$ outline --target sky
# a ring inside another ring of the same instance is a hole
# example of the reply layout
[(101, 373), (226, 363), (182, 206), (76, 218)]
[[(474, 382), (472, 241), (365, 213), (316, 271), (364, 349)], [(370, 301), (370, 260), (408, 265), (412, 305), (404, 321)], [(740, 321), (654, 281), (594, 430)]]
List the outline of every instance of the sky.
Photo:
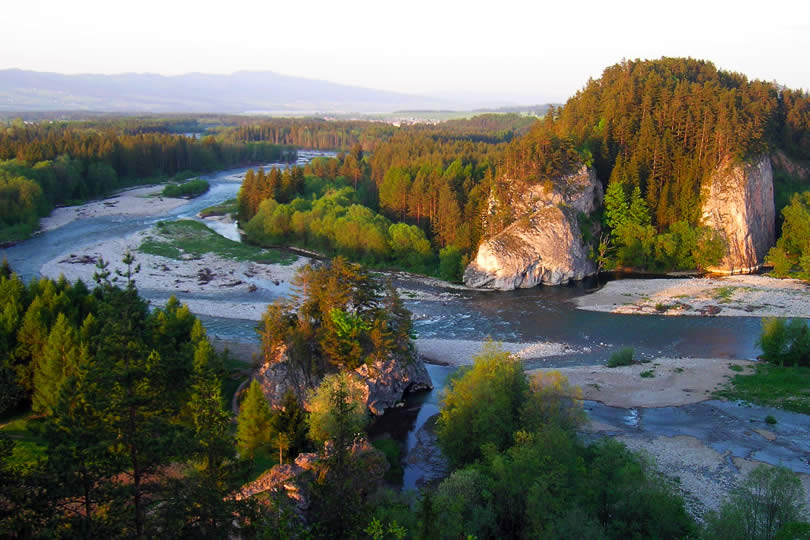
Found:
[(564, 101), (592, 78), (598, 78), (604, 68), (625, 59), (688, 56), (712, 61), (720, 68), (810, 91), (810, 2), (792, 0), (769, 2), (743, 0), (615, 1), (467, 0), (286, 1), (282, 0), (139, 0), (135, 3), (110, 0), (27, 0), (4, 2), (0, 27), (0, 67), (71, 73), (149, 72), (170, 75), (192, 72), (227, 73), (242, 70), (263, 70), (373, 88), (471, 101), (484, 99), (527, 104)]

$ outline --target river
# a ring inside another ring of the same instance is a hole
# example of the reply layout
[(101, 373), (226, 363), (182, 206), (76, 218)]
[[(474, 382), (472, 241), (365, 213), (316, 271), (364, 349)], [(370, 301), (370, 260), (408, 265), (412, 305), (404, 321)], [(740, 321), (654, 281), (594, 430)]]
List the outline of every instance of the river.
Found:
[[(418, 278), (397, 274), (397, 284), (410, 290), (428, 293), (403, 300), (414, 315), (415, 332), (422, 338), (483, 340), (487, 337), (506, 342), (563, 342), (575, 349), (576, 353), (563, 356), (527, 360), (528, 367), (602, 364), (616, 346), (632, 346), (641, 357), (680, 356), (753, 359), (757, 356), (756, 338), (760, 329), (760, 319), (752, 317), (684, 317), (641, 315), (622, 315), (574, 309), (572, 299), (587, 293), (592, 284), (578, 283), (569, 286), (543, 287), (508, 292), (470, 291), (429, 284)], [(202, 209), (235, 197), (246, 168), (225, 171), (206, 176), (211, 186), (207, 193), (163, 215), (148, 218), (120, 216), (78, 220), (0, 251), (0, 257), (6, 257), (14, 270), (27, 280), (38, 277), (41, 266), (54, 257), (103, 240), (126, 236), (149, 227), (158, 221), (192, 218)], [(376, 427), (378, 431), (388, 431), (412, 450), (421, 426), (438, 411), (440, 391), (452, 369), (431, 365), (430, 370), (437, 390), (411, 398), (404, 408)], [(211, 335), (241, 341), (256, 341), (255, 322), (221, 317), (200, 317)], [(235, 294), (226, 298), (232, 301), (270, 301), (287, 292), (286, 288), (269, 286), (247, 296)], [(405, 487), (414, 487), (421, 473), (417, 462), (405, 470)], [(165, 300), (165, 294), (142, 289), (144, 297)], [(176, 293), (180, 301), (203, 297), (200, 293)], [(299, 163), (325, 153), (301, 151)], [(234, 237), (228, 225), (216, 224), (218, 232)], [(594, 406), (596, 416), (612, 414), (609, 410)], [(269, 164), (265, 167), (286, 167), (286, 164)]]

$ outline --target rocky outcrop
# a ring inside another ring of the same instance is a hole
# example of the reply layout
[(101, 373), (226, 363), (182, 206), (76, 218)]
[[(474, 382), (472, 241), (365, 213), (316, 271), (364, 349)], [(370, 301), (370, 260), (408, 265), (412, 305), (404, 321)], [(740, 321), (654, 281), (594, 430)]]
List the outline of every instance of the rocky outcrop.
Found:
[(576, 173), (551, 182), (538, 184), (522, 189), (516, 188), (508, 203), (515, 221), (504, 230), (480, 244), (477, 255), (464, 272), (464, 283), (470, 287), (506, 290), (532, 287), (540, 284), (557, 285), (573, 280), (579, 280), (596, 272), (598, 267), (588, 258), (588, 250), (582, 241), (578, 213), (589, 214), (601, 204), (603, 196), (602, 187), (593, 170), (583, 166)]
[[(381, 415), (388, 409), (400, 403), (406, 393), (432, 389), (433, 386), (422, 359), (418, 354), (414, 353), (407, 358), (390, 357), (370, 365), (364, 365), (349, 373), (364, 394), (368, 408), (374, 415)], [(282, 399), (288, 390), (292, 390), (301, 402), (305, 403), (308, 392), (317, 387), (321, 379), (305, 372), (298, 364), (289, 360), (286, 348), (282, 347), (267, 361), (254, 370), (253, 376), (260, 384), (265, 395), (272, 407), (280, 409)]]
[(603, 192), (602, 184), (597, 178), (594, 170), (583, 165), (575, 173), (558, 178), (554, 181), (544, 182), (510, 190), (510, 198), (508, 203), (515, 218), (551, 205), (568, 207), (577, 212), (589, 214), (602, 204)]
[(749, 163), (739, 163), (727, 162), (718, 169), (704, 186), (702, 196), (702, 224), (720, 232), (727, 242), (727, 254), (718, 266), (707, 269), (712, 272), (729, 274), (748, 273), (758, 270), (775, 241), (775, 219), (772, 165), (769, 156), (763, 155)]
[(352, 372), (352, 376), (357, 379), (366, 398), (366, 403), (370, 411), (376, 415), (382, 415), (386, 409), (391, 408), (402, 402), (403, 396), (410, 392), (429, 390), (433, 388), (430, 378), (423, 361), (419, 355), (415, 354), (409, 361), (403, 361), (392, 358), (369, 365), (363, 365)]
[[(269, 492), (285, 496), (293, 504), (298, 516), (305, 520), (312, 501), (312, 486), (323, 458), (320, 453), (302, 453), (297, 456), (292, 464), (275, 465), (253, 481), (243, 486), (236, 496), (237, 500), (246, 499), (261, 493)], [(357, 465), (355, 477), (342, 479), (350, 483), (355, 489), (365, 494), (373, 493), (382, 486), (384, 477), (390, 466), (383, 453), (372, 446), (366, 438), (361, 438), (352, 445), (350, 452)]]

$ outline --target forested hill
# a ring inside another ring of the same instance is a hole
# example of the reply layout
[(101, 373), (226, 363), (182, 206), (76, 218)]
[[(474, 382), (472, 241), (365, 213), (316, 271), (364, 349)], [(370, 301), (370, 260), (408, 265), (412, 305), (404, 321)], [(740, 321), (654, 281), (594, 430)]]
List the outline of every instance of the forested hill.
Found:
[[(566, 174), (581, 163), (592, 164), (606, 188), (604, 223), (610, 231), (620, 265), (649, 267), (654, 258), (659, 269), (695, 266), (691, 256), (673, 256), (684, 237), (709, 239), (701, 227), (701, 189), (722, 164), (749, 162), (779, 149), (796, 161), (810, 160), (810, 95), (781, 87), (774, 83), (747, 79), (744, 75), (720, 70), (708, 61), (679, 58), (662, 58), (657, 60), (625, 61), (606, 68), (599, 79), (591, 80), (562, 107), (549, 112), (527, 135), (512, 142), (505, 153), (498, 174), (500, 190), (521, 190), (528, 184), (554, 180)], [(806, 189), (780, 176), (786, 171), (776, 170), (777, 214), (790, 196), (781, 191)], [(633, 226), (620, 230), (616, 225), (629, 223)]]
[[(605, 182), (618, 182), (627, 186), (639, 186), (656, 226), (664, 228), (679, 220), (696, 223), (700, 185), (724, 159), (743, 160), (779, 147), (798, 159), (810, 159), (810, 97), (802, 92), (781, 88), (770, 82), (750, 81), (743, 75), (717, 69), (711, 62), (679, 58), (663, 58), (650, 61), (627, 61), (608, 67), (599, 79), (590, 81), (560, 109), (547, 116), (543, 126), (515, 145), (511, 154), (516, 162), (533, 157), (524, 149), (540, 140), (558, 137), (579, 150), (586, 160), (592, 156), (599, 177)], [(549, 150), (539, 157), (552, 161), (560, 159), (552, 146), (545, 144)]]

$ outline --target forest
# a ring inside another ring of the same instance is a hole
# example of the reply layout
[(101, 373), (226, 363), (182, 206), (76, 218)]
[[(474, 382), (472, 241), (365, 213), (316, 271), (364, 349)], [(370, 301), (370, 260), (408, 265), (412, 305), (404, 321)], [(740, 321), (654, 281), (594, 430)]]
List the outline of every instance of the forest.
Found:
[[(626, 267), (659, 271), (707, 268), (718, 261), (727, 249), (721, 236), (700, 224), (701, 190), (718, 167), (779, 150), (800, 164), (810, 159), (810, 97), (805, 94), (717, 69), (712, 63), (690, 59), (666, 58), (652, 61), (626, 61), (606, 69), (600, 79), (591, 81), (562, 107), (550, 107), (543, 118), (532, 122), (508, 115), (499, 122), (491, 115), (430, 126), (413, 126), (389, 131), (373, 126), (365, 137), (350, 135), (357, 126), (337, 125), (332, 144), (349, 151), (331, 160), (315, 160), (303, 173), (334, 183), (330, 202), (320, 201), (328, 192), (301, 191), (274, 199), (266, 189), (241, 216), (243, 223), (259, 213), (262, 223), (251, 226), (250, 240), (263, 244), (292, 243), (331, 253), (340, 253), (368, 264), (387, 264), (458, 280), (459, 271), (439, 272), (439, 254), (443, 249), (458, 256), (458, 265), (465, 266), (483, 237), (495, 234), (522, 216), (513, 215), (508, 201), (533, 183), (565, 183), (565, 177), (583, 164), (592, 166), (605, 187), (605, 206), (593, 216), (584, 216), (583, 234), (601, 268)], [(323, 133), (312, 124), (302, 123), (300, 131), (289, 131), (291, 139), (278, 139), (284, 129), (275, 122), (231, 129), (230, 135), (250, 140), (268, 137), (273, 141), (292, 142), (307, 134)], [(778, 222), (793, 193), (806, 190), (806, 183), (777, 168), (775, 184)], [(423, 246), (422, 236), (431, 244), (431, 255), (419, 247), (405, 258), (393, 247), (391, 234), (383, 230), (399, 224), (412, 226), (411, 242)], [(330, 226), (353, 206), (366, 208), (359, 215), (349, 218), (360, 237), (347, 243), (335, 238)], [(326, 231), (322, 226), (324, 205), (330, 208)], [(349, 186), (355, 191), (337, 196), (337, 191)], [(261, 199), (273, 199), (267, 206), (260, 212)], [(593, 234), (593, 224), (600, 226), (602, 234)]]
[(280, 171), (248, 171), (239, 194), (239, 217), (249, 241), (264, 245), (293, 244), (331, 254), (340, 254), (372, 266), (392, 266), (458, 281), (470, 255), (476, 248), (483, 233), (481, 219), (498, 159), (506, 143), (475, 142), (437, 134), (414, 135), (403, 131), (381, 145), (369, 156), (360, 143), (335, 158), (316, 158), (302, 170)]
[[(519, 164), (548, 162), (547, 152), (525, 152), (529, 159), (520, 159), (522, 147), (553, 137), (567, 139), (587, 163), (592, 163), (607, 189), (603, 219), (611, 237), (613, 250), (612, 264), (658, 269), (693, 268), (720, 250), (709, 231), (700, 230), (701, 188), (724, 162), (748, 161), (779, 148), (800, 162), (810, 159), (810, 95), (767, 82), (749, 80), (742, 74), (723, 71), (706, 61), (678, 58), (665, 58), (651, 61), (625, 61), (605, 69), (601, 78), (590, 82), (561, 108), (548, 112), (543, 123), (512, 147), (514, 158)], [(698, 237), (698, 248), (682, 249), (680, 237)], [(780, 192), (787, 183), (777, 183), (777, 200), (787, 201), (791, 195)], [(538, 181), (542, 177), (531, 173), (522, 180)], [(674, 255), (678, 252), (691, 253), (691, 257)]]
[[(55, 206), (72, 204), (108, 194), (116, 189), (158, 181), (191, 171), (202, 173), (243, 164), (295, 160), (295, 149), (262, 142), (240, 143), (221, 141), (210, 135), (199, 139), (160, 131), (152, 132), (146, 127), (142, 133), (130, 134), (126, 131), (138, 131), (131, 127), (116, 128), (116, 123), (84, 126), (67, 123), (49, 123), (27, 124), (15, 121), (0, 132), (0, 243), (24, 238), (37, 228), (38, 218), (47, 215)], [(156, 130), (175, 129), (160, 123)]]
[[(199, 320), (173, 298), (162, 308), (150, 309), (135, 289), (139, 266), (130, 255), (116, 268), (99, 260), (93, 290), (79, 282), (39, 280), (26, 285), (5, 265), (0, 276), (0, 291), (5, 307), (1, 328), (3, 409), (18, 414), (0, 433), (0, 536), (15, 538), (171, 537), (176, 538), (529, 538), (797, 538), (810, 530), (801, 520), (801, 485), (785, 468), (754, 469), (717, 512), (708, 512), (702, 525), (694, 521), (674, 483), (657, 474), (645, 459), (609, 438), (588, 442), (577, 434), (585, 418), (579, 393), (557, 371), (528, 377), (520, 361), (490, 342), (472, 362), (452, 377), (435, 425), (439, 445), (452, 464), (449, 475), (435, 486), (403, 493), (385, 488), (386, 471), (399, 464), (399, 455), (386, 444), (369, 443), (366, 431), (370, 420), (362, 394), (346, 373), (381, 357), (411, 355), (411, 318), (394, 291), (367, 271), (340, 258), (319, 266), (302, 268), (295, 281), (296, 300), (271, 304), (258, 328), (263, 359), (272, 359), (281, 351), (322, 382), (307, 395), (307, 410), (291, 392), (282, 398), (282, 408), (272, 410), (257, 380), (248, 385), (235, 420), (225, 405), (230, 358), (214, 351)], [(273, 464), (287, 464), (268, 474), (285, 474), (295, 461), (311, 468), (255, 496), (242, 496), (242, 490)], [(293, 493), (307, 493), (310, 502), (303, 512), (287, 494), (294, 484)]]

